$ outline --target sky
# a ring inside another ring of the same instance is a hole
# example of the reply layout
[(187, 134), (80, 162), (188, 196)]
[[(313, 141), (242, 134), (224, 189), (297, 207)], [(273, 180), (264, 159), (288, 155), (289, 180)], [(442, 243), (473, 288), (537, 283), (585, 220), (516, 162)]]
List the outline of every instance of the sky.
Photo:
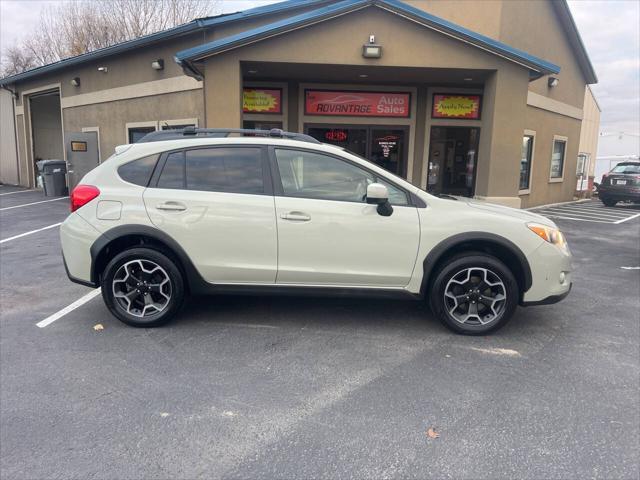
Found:
[[(601, 119), (601, 132), (623, 132), (640, 134), (640, 2), (636, 0), (568, 0), (571, 10), (599, 80), (598, 84), (591, 86), (602, 110)], [(55, 4), (56, 0), (0, 0), (0, 48), (15, 43), (37, 27), (40, 11), (48, 5)], [(216, 7), (218, 12), (232, 12), (270, 3), (275, 0), (219, 0)]]

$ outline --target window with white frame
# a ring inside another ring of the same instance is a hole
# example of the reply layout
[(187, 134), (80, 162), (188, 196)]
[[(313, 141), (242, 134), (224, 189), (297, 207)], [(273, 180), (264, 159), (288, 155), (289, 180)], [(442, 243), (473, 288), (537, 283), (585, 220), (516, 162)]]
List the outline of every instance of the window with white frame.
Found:
[(523, 138), (520, 165), (520, 171), (519, 190), (529, 190), (530, 186), (531, 168), (533, 156), (534, 140), (534, 135), (528, 134), (524, 134)]
[(130, 144), (138, 142), (142, 138), (149, 133), (154, 132), (158, 130), (158, 121), (148, 121), (146, 122), (134, 122), (126, 123), (125, 127), (126, 131), (126, 141)]
[(567, 142), (565, 138), (558, 137), (554, 137), (551, 161), (550, 172), (550, 180), (558, 180), (562, 179), (563, 175), (566, 152), (566, 148)]

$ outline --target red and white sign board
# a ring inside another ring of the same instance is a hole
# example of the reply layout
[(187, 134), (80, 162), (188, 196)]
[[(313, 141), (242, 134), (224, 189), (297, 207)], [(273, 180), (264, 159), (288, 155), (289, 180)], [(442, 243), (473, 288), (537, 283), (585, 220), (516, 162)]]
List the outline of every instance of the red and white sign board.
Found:
[(305, 113), (309, 115), (332, 116), (379, 117), (395, 117), (406, 118), (410, 116), (410, 93), (384, 92), (342, 91), (305, 90)]

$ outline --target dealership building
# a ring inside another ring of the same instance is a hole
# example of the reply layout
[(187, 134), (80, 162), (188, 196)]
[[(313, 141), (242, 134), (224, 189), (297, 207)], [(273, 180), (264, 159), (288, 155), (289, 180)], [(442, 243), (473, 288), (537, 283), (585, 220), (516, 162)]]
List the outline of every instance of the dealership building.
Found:
[(291, 0), (232, 14), (198, 19), (181, 26), (65, 60), (0, 80), (13, 100), (3, 103), (3, 118), (14, 120), (10, 135), (3, 126), (1, 181), (33, 187), (36, 183), (35, 160), (60, 157), (68, 161), (70, 187), (78, 182), (83, 173), (110, 156), (117, 145), (134, 142), (151, 131), (189, 126), (220, 128), (276, 128), (307, 133), (322, 141), (343, 146), (433, 193), (470, 196), (521, 208), (573, 199), (575, 191), (586, 86), (598, 81), (565, 0), (531, 2), (502, 0), (476, 2), (453, 0)]

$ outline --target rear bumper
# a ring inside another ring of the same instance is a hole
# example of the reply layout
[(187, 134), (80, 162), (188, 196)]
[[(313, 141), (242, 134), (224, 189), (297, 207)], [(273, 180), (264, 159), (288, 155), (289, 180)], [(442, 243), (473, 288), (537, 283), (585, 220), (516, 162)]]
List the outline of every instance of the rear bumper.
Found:
[(640, 187), (629, 187), (603, 186), (601, 185), (598, 189), (598, 194), (601, 198), (605, 197), (610, 199), (614, 199), (620, 201), (640, 201)]
[(64, 253), (62, 253), (63, 258), (63, 262), (66, 274), (70, 281), (85, 286), (95, 288), (99, 287), (98, 286), (95, 282), (90, 281), (86, 281), (73, 276), (69, 271), (66, 261), (64, 257)]
[(63, 260), (68, 277), (72, 281), (83, 285), (95, 287), (96, 286), (92, 280), (92, 259), (90, 250), (91, 246), (100, 235), (100, 232), (91, 225), (79, 215), (76, 213), (71, 213), (61, 226), (60, 232)]

